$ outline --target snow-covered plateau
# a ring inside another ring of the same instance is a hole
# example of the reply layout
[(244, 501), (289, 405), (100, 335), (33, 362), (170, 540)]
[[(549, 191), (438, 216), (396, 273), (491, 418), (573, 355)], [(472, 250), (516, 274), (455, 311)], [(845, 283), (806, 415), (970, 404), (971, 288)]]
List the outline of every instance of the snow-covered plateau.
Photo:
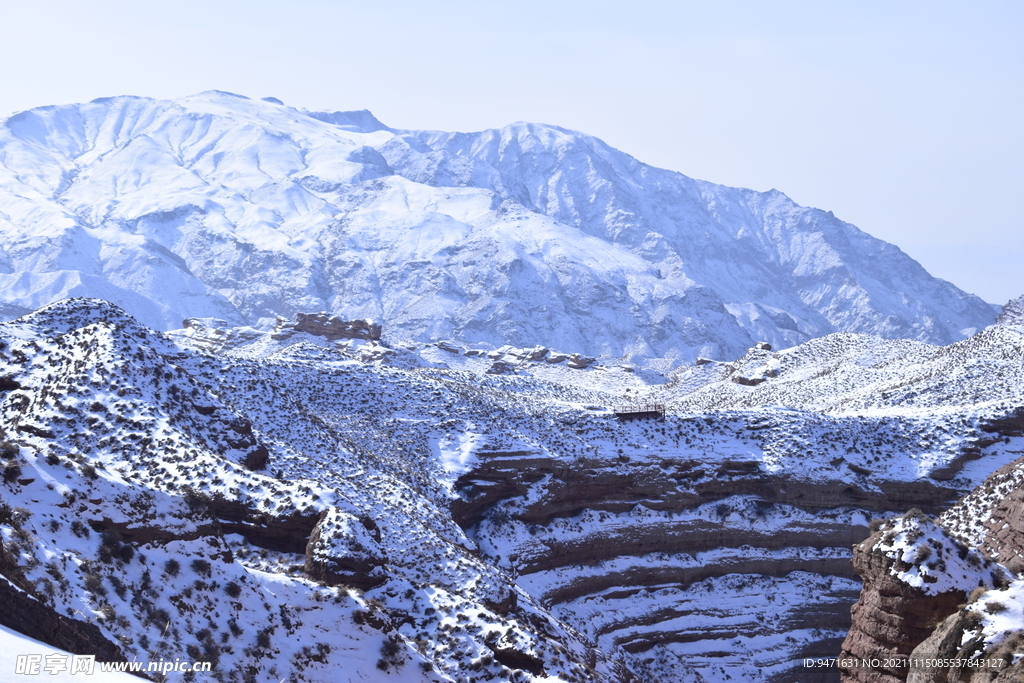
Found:
[(154, 330), (177, 329), (185, 317), (212, 317), (264, 328), (299, 312), (329, 311), (345, 318), (382, 320), (394, 338), (519, 346), (542, 344), (597, 357), (632, 360), (665, 371), (700, 357), (731, 360), (760, 340), (782, 348), (837, 331), (949, 344), (991, 324), (995, 311), (990, 305), (929, 274), (902, 251), (821, 210), (801, 207), (778, 191), (761, 192), (725, 187), (646, 165), (590, 136), (549, 125), (520, 123), (472, 134), (388, 128), (367, 112), (308, 112), (279, 103), (213, 91), (173, 101), (120, 97), (23, 111), (0, 122), (0, 311), (7, 319), (70, 296), (93, 296), (116, 303)]
[[(841, 332), (779, 351), (759, 343), (730, 363), (704, 362), (665, 377), (648, 370), (547, 349), (447, 342), (390, 344), (370, 327), (325, 320), (264, 331), (197, 319), (170, 333), (153, 332), (109, 302), (72, 298), (0, 325), (0, 428), (3, 432), (0, 492), (0, 612), (8, 626), (66, 651), (88, 648), (112, 660), (211, 661), (211, 673), (168, 673), (168, 681), (622, 681), (834, 681), (838, 671), (809, 672), (804, 659), (838, 655), (862, 584), (850, 563), (852, 548), (868, 536), (871, 520), (917, 508), (936, 515), (1001, 468), (1007, 481), (1020, 481), (1017, 459), (1024, 455), (1024, 327), (998, 325), (946, 346)], [(664, 406), (664, 419), (621, 420), (612, 409), (623, 404)], [(1003, 642), (1014, 607), (984, 626), (984, 637)], [(997, 503), (983, 486), (959, 505), (988, 511)], [(910, 537), (894, 533), (880, 551), (895, 556)], [(972, 533), (953, 507), (958, 539)], [(950, 571), (974, 566), (950, 560)], [(931, 579), (932, 569), (905, 575)]]

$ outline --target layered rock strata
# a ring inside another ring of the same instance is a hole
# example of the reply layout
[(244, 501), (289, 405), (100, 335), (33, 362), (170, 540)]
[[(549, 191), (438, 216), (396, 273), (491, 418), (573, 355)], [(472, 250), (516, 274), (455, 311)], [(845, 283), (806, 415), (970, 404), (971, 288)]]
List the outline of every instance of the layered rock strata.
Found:
[(867, 683), (902, 683), (909, 673), (915, 650), (947, 616), (955, 612), (974, 588), (1006, 585), (1008, 577), (1001, 568), (959, 544), (942, 529), (929, 521), (918, 511), (900, 520), (886, 524), (854, 548), (853, 565), (863, 582), (860, 598), (852, 609), (852, 626), (840, 652), (839, 667), (843, 681)]
[[(455, 482), (461, 498), (452, 505), (455, 519), (471, 532), (486, 553), (518, 574), (518, 581), (562, 617), (579, 626), (606, 649), (626, 651), (641, 672), (647, 666), (676, 671), (678, 676), (694, 669), (709, 681), (736, 674), (741, 659), (759, 663), (746, 674), (773, 681), (808, 681), (809, 672), (795, 670), (800, 658), (835, 656), (851, 621), (849, 609), (860, 588), (846, 549), (864, 535), (868, 519), (914, 504), (934, 512), (956, 499), (958, 492), (934, 480), (866, 482), (859, 487), (842, 480), (811, 482), (792, 472), (768, 473), (760, 461), (725, 458), (715, 462), (627, 452), (616, 458), (581, 457), (568, 464), (535, 451), (478, 450), (478, 464)], [(771, 644), (797, 632), (808, 640), (800, 647)], [(836, 672), (813, 672), (814, 680), (835, 680)], [(665, 427), (669, 432), (687, 423), (670, 416)], [(746, 421), (737, 416), (729, 423), (742, 428)], [(774, 602), (758, 603), (766, 593)], [(720, 422), (714, 430), (730, 431)]]

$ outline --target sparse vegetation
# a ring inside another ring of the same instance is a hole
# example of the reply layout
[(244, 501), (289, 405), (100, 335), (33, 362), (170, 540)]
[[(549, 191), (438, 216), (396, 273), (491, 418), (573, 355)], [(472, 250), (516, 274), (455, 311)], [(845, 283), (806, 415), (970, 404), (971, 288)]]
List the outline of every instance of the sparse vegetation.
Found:
[(211, 564), (206, 559), (198, 558), (192, 561), (190, 565), (192, 571), (203, 576), (210, 576), (211, 572)]
[(991, 601), (986, 603), (985, 604), (985, 609), (988, 613), (993, 614), (998, 614), (1003, 612), (1007, 609), (1006, 605), (1000, 602), (996, 601)]
[(21, 477), (23, 472), (21, 464), (17, 459), (9, 458), (2, 461), (2, 473), (4, 482), (9, 484), (15, 482)]
[(401, 639), (393, 635), (389, 635), (384, 641), (380, 649), (380, 657), (377, 662), (376, 667), (383, 671), (390, 671), (401, 667), (405, 663), (406, 659), (403, 653), (404, 647)]

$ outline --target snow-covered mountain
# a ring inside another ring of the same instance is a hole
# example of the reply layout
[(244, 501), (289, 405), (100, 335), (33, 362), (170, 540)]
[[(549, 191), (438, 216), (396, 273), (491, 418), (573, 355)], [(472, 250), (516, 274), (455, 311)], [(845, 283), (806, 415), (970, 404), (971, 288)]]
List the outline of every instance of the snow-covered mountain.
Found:
[(93, 296), (115, 302), (155, 329), (177, 329), (185, 317), (216, 317), (234, 324), (259, 324), (300, 311), (326, 310), (350, 318), (375, 318), (393, 338), (552, 346), (590, 354), (646, 360), (664, 367), (704, 357), (730, 359), (760, 340), (786, 347), (836, 330), (949, 344), (992, 322), (992, 307), (931, 275), (904, 253), (824, 211), (800, 207), (782, 194), (724, 187), (648, 166), (592, 137), (553, 126), (521, 123), (471, 134), (393, 130), (366, 112), (314, 113), (216, 91), (171, 101), (123, 97), (23, 111), (0, 123), (0, 301), (7, 318), (68, 296)]

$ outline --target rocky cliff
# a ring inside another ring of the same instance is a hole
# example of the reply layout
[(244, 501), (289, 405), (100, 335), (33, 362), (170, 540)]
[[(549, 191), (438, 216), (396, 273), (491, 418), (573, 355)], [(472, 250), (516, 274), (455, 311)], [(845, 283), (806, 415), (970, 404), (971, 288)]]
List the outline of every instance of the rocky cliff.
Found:
[(973, 591), (1009, 585), (1009, 573), (977, 551), (967, 549), (918, 510), (904, 516), (882, 524), (869, 538), (854, 548), (853, 566), (864, 582), (860, 597), (852, 610), (852, 626), (841, 650), (839, 668), (845, 681), (859, 681), (865, 683), (898, 683), (906, 680), (919, 653), (917, 649), (950, 614), (954, 613)]
[[(1024, 458), (1001, 467), (976, 488), (932, 523), (919, 512), (887, 523), (854, 549), (854, 565), (864, 584), (840, 658), (843, 681), (931, 683), (1013, 681), (1024, 679), (1024, 601), (1024, 583), (1017, 578), (1024, 567), (1024, 495)], [(989, 428), (1007, 443), (1017, 443), (1024, 434), (1023, 410), (1017, 409)], [(1008, 452), (1021, 454), (1017, 447)]]

